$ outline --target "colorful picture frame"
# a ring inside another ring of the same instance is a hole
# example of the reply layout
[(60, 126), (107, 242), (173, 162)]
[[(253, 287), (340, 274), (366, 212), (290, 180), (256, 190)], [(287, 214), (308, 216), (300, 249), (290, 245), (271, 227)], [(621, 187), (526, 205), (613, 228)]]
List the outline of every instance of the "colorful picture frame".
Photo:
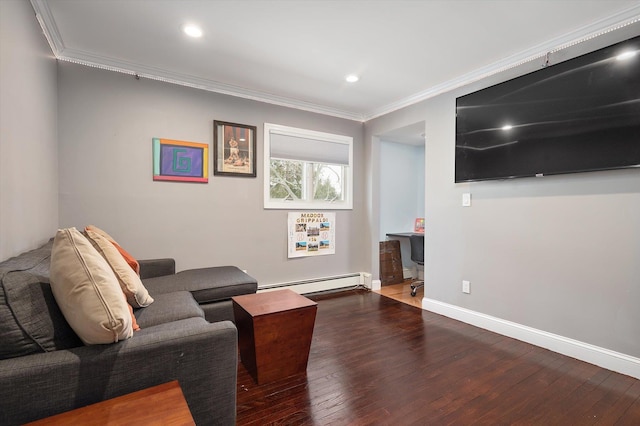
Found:
[(214, 175), (220, 175), (244, 177), (257, 177), (256, 154), (256, 126), (246, 125), (214, 120)]
[(168, 181), (187, 182), (208, 183), (208, 178), (209, 148), (208, 144), (157, 138), (153, 138), (153, 181)]

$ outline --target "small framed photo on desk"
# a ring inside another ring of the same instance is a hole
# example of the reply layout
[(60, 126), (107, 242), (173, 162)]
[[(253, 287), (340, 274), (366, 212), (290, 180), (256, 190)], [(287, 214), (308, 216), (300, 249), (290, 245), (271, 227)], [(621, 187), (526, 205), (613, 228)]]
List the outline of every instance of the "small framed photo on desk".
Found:
[(415, 219), (414, 232), (417, 233), (424, 233), (425, 225), (425, 219), (423, 218), (417, 218)]

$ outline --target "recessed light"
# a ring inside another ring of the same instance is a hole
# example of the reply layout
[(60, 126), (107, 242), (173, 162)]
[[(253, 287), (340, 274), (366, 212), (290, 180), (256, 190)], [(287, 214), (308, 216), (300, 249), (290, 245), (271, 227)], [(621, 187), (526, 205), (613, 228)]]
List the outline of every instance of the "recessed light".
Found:
[(183, 32), (187, 35), (194, 38), (198, 38), (202, 36), (203, 34), (201, 28), (193, 24), (187, 24), (182, 27)]
[(352, 74), (345, 77), (345, 80), (350, 83), (353, 83), (358, 81), (359, 79), (360, 78), (356, 75)]

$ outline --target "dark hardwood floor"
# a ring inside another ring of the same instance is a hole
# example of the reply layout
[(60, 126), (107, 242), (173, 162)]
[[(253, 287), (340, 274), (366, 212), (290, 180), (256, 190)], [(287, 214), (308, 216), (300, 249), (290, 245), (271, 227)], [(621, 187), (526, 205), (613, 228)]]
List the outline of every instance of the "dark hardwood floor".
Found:
[(357, 290), (311, 297), (319, 303), (307, 373), (260, 386), (256, 385), (240, 363), (238, 371), (237, 425), (439, 425), (443, 424), (602, 425), (640, 425), (640, 381), (525, 343), (431, 313), (372, 292)]

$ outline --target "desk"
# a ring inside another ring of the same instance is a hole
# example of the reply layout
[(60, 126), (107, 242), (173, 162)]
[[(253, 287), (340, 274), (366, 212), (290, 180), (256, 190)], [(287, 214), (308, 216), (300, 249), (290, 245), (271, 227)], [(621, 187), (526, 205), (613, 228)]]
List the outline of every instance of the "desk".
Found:
[[(380, 273), (381, 285), (396, 284), (404, 282), (406, 276), (417, 267), (411, 260), (411, 248), (409, 238), (414, 235), (424, 237), (424, 233), (408, 232), (392, 232), (386, 233), (387, 241), (380, 243)], [(418, 276), (411, 272), (411, 276)]]
[(400, 238), (404, 237), (408, 238), (412, 235), (420, 235), (424, 236), (424, 233), (406, 232), (402, 232), (400, 233), (386, 233), (386, 236), (389, 237), (400, 237)]

